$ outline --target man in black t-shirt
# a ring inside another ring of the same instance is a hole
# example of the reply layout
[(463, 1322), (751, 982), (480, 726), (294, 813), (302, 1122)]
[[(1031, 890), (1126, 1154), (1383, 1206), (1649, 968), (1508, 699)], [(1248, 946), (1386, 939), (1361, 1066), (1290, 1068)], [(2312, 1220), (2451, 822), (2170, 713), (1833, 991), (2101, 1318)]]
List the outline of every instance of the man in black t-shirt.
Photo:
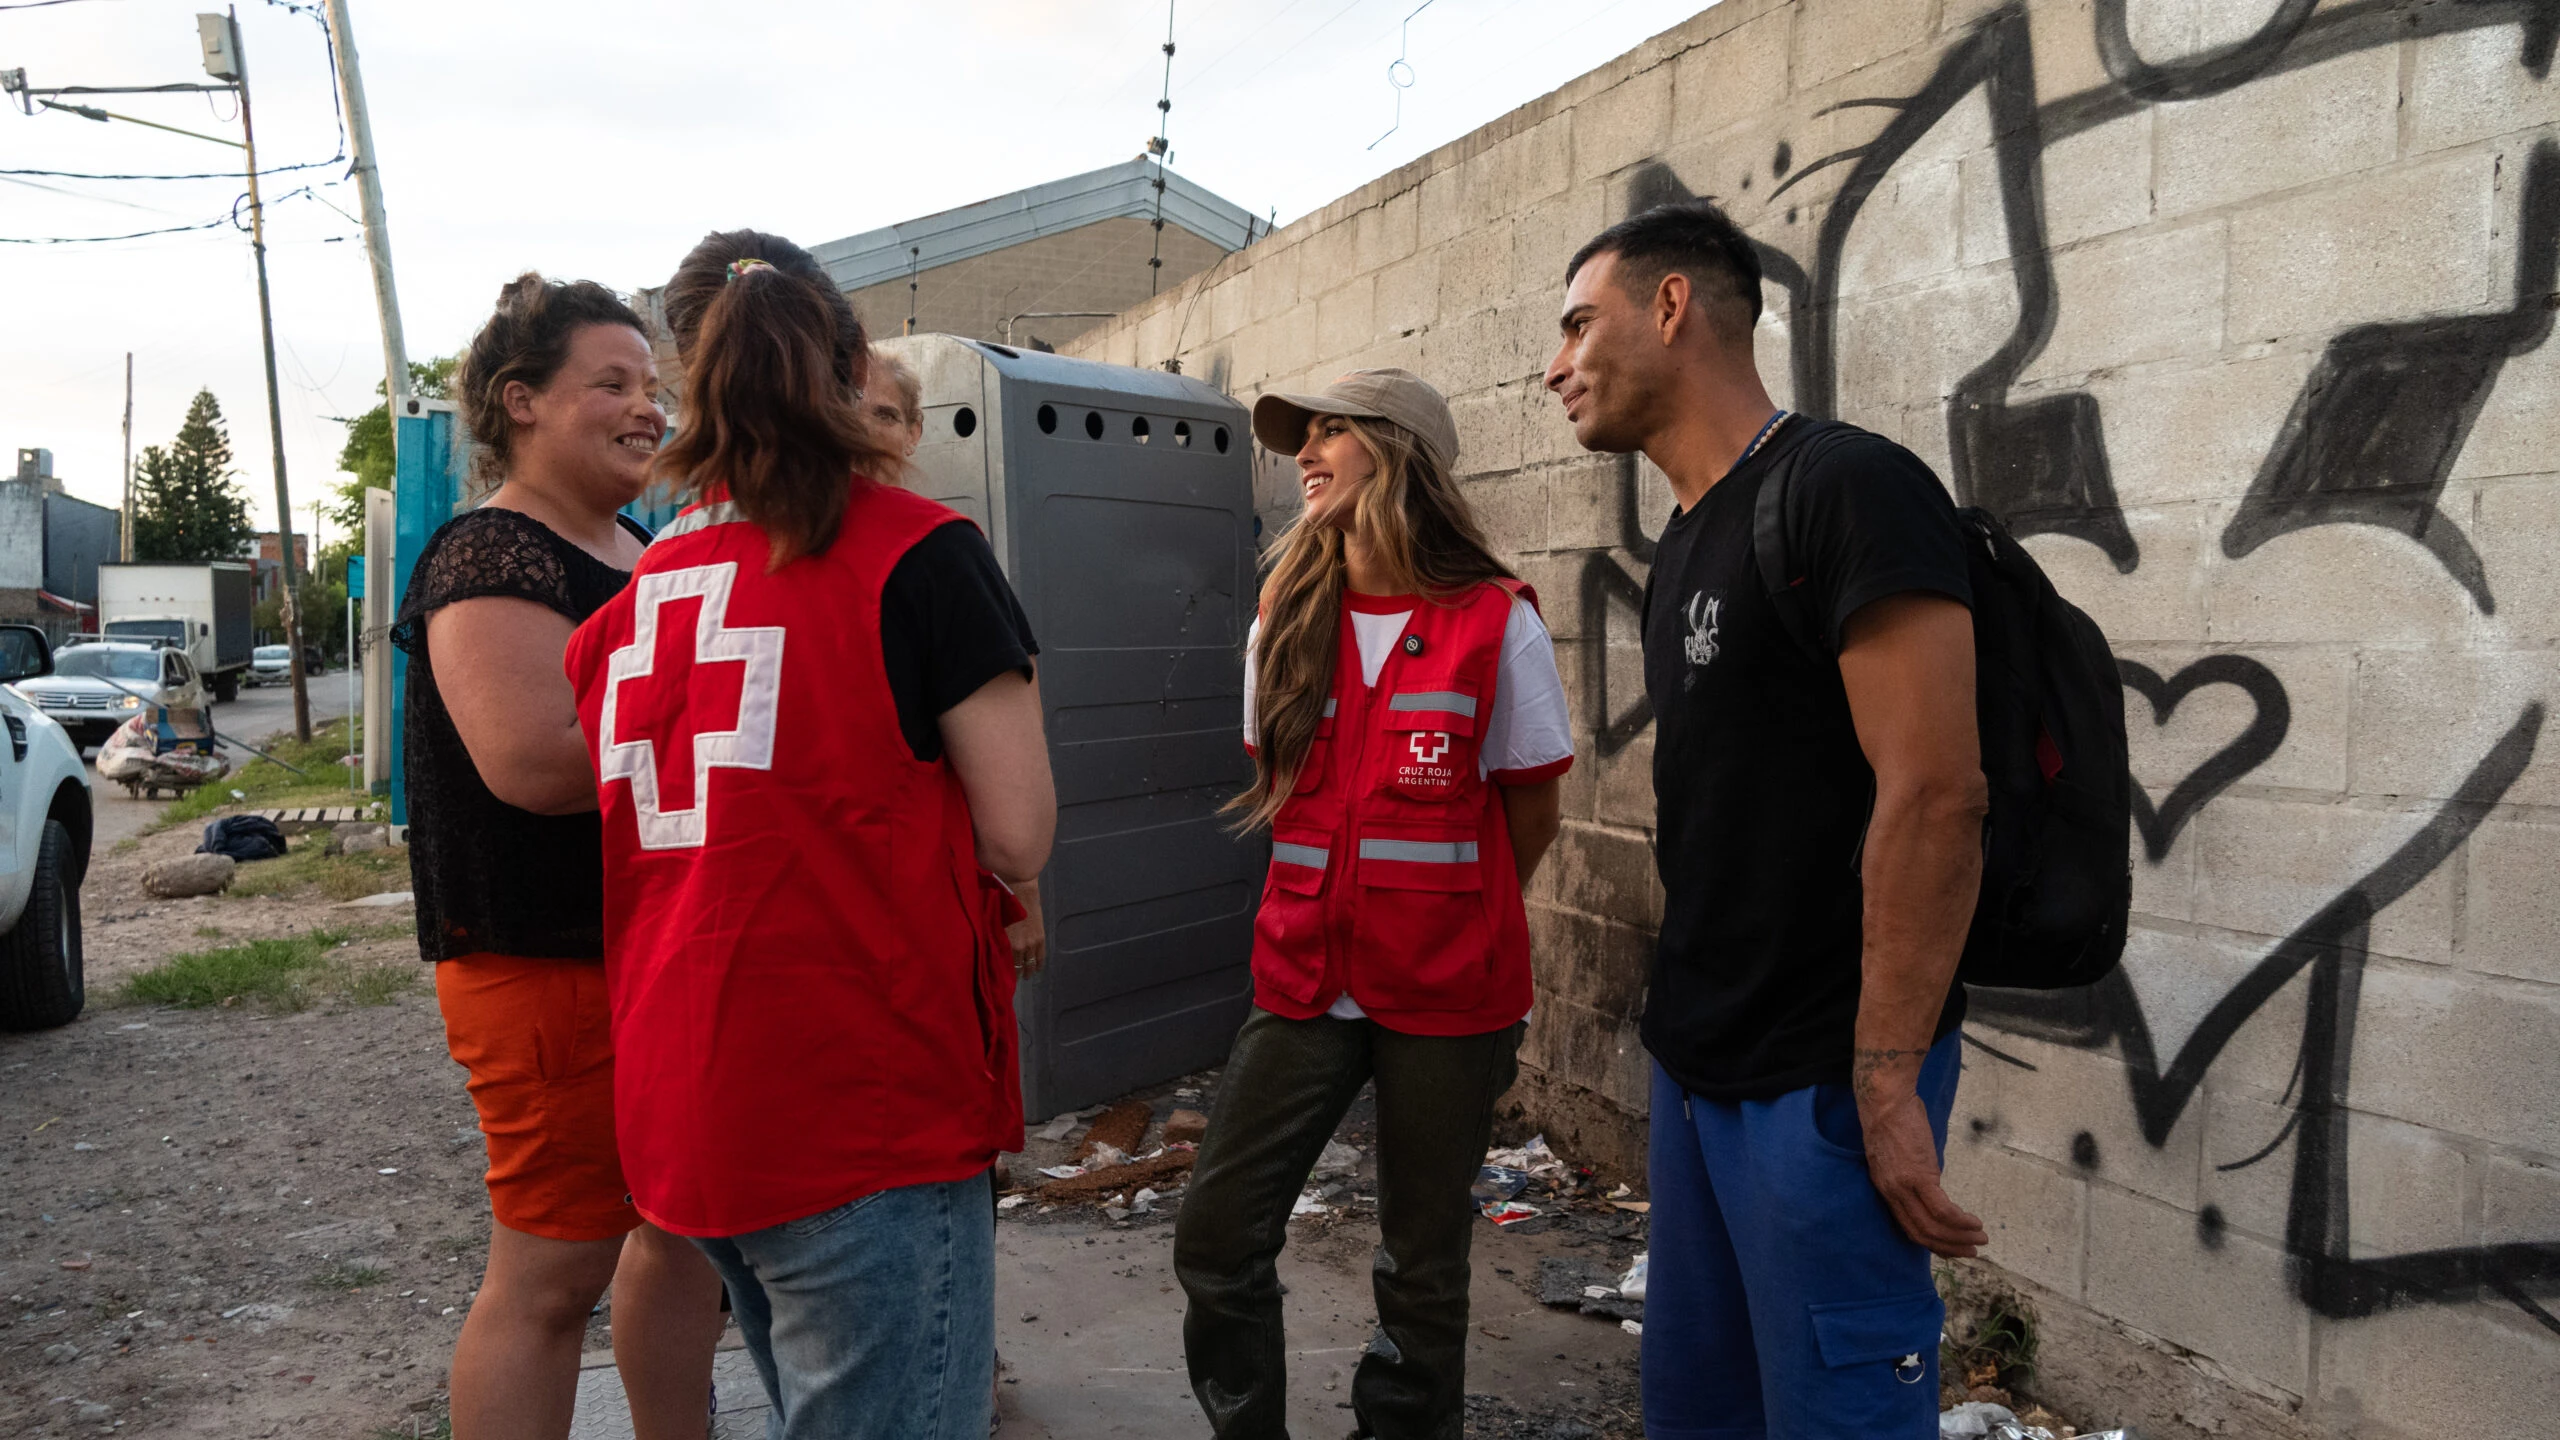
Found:
[[(1648, 210), (1602, 233), (1569, 266), (1560, 348), (1545, 377), (1586, 449), (1646, 454), (1668, 476), (1676, 500), (1647, 584), (1643, 624), (1645, 679), (1656, 715), (1657, 854), (1667, 901), (1641, 1029), (1656, 1064), (1651, 1115), (1652, 1277), (1643, 1345), (1645, 1430), (1654, 1438), (1933, 1436), (1940, 1307), (1929, 1255), (1972, 1255), (1988, 1236), (1942, 1189), (1940, 1171), (1964, 1002), (1953, 976), (1978, 892), (1986, 786), (1979, 766), (1966, 557), (1951, 500), (1922, 461), (1884, 438), (1777, 409), (1752, 356), (1762, 277), (1751, 243), (1713, 204), (1694, 202)], [(1798, 607), (1822, 632), (1811, 647), (1785, 629), (1754, 558), (1755, 501), (1772, 477), (1789, 476), (1786, 541)]]

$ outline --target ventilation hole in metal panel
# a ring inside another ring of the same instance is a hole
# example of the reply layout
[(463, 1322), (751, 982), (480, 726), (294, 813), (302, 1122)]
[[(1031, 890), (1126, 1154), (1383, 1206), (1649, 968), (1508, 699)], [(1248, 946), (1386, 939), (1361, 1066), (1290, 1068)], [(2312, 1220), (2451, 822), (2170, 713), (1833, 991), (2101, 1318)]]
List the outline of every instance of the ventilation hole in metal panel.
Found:
[(1220, 426), (1215, 429), (1213, 440), (1215, 448), (1221, 454), (1226, 453), (1229, 448), (1229, 433), (1226, 427)]
[(1048, 404), (1042, 404), (1036, 414), (1037, 427), (1045, 434), (1055, 434), (1058, 421), (1054, 407)]
[(1100, 440), (1105, 432), (1105, 423), (1099, 412), (1089, 411), (1085, 421), (1085, 429), (1090, 439)]
[[(972, 408), (963, 405), (952, 415), (952, 427), (956, 436), (964, 439), (972, 435), (977, 427), (977, 419)], [(1054, 415), (1044, 413), (1043, 430), (1054, 427)]]
[(1132, 418), (1130, 429), (1132, 439), (1139, 444), (1149, 444), (1151, 439), (1151, 431), (1150, 422), (1142, 416)]
[(1187, 421), (1177, 421), (1174, 430), (1174, 440), (1177, 446), (1187, 448), (1191, 442), (1192, 433)]

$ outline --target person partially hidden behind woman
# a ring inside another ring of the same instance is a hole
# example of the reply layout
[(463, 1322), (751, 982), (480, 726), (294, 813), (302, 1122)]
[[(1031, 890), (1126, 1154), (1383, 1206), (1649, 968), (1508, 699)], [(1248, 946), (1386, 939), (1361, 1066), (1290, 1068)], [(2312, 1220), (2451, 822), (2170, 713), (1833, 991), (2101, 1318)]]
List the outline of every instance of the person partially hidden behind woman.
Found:
[(657, 1225), (694, 1238), (725, 1279), (783, 1440), (979, 1440), (988, 1430), (993, 1357), (993, 1161), (1023, 1143), (1015, 1029), (1007, 883), (1035, 875), (1048, 857), (1056, 816), (1028, 626), (982, 535), (957, 512), (869, 477), (889, 463), (856, 410), (868, 352), (856, 313), (808, 252), (780, 237), (744, 230), (710, 236), (688, 255), (664, 293), (687, 378), (684, 427), (657, 464), (697, 502), (668, 525), (632, 582), (571, 640), (567, 663), (603, 787), (607, 966), (613, 987), (619, 1129), (635, 1203)]
[(1251, 955), (1256, 1002), (1233, 1047), (1176, 1227), (1175, 1270), (1189, 1300), (1184, 1335), (1192, 1388), (1220, 1440), (1285, 1437), (1285, 1356), (1276, 1260), (1293, 1206), (1322, 1148), (1365, 1083), (1376, 1082), (1380, 1255), (1372, 1278), (1380, 1325), (1352, 1380), (1359, 1434), (1395, 1440), (1455, 1440), (1462, 1425), (1474, 1184), (1497, 1099), (1511, 1084), (1532, 990), (1523, 888), (1558, 829), (1560, 777), (1573, 761), (1566, 699), (1533, 594), (1494, 557), (1452, 476), (1457, 430), (1440, 393), (1402, 369), (1347, 374), (1319, 396), (1264, 395), (1253, 409), (1255, 436), (1273, 451), (1296, 452), (1307, 509), (1280, 542), (1248, 647), (1244, 715), (1255, 780), (1230, 808), (1273, 830), (1272, 860)]
[(569, 1433), (582, 1339), (597, 1299), (611, 1283), (614, 1349), (639, 1440), (699, 1440), (706, 1434), (712, 1350), (721, 1328), (719, 1279), (691, 1246), (644, 1223), (628, 1196), (613, 1125), (614, 1070), (603, 960), (604, 903), (596, 783), (561, 660), (574, 626), (624, 588), (646, 537), (616, 512), (640, 494), (666, 424), (642, 319), (603, 286), (525, 275), (510, 283), (464, 357), (456, 386), (485, 478), (500, 482), (484, 504), (447, 522), (422, 548), (392, 640), (411, 655), (403, 749), (420, 953), (432, 962), (452, 1056), (463, 1066), (488, 1147), (493, 1228), (486, 1273), (456, 1345), (449, 1390), (456, 1440), (557, 1440)]

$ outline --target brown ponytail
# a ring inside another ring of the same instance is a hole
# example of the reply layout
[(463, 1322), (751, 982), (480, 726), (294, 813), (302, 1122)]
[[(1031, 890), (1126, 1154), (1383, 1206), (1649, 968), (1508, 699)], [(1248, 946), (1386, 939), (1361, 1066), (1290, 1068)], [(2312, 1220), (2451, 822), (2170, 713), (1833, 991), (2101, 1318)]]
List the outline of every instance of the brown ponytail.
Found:
[(856, 401), (869, 353), (863, 327), (847, 299), (808, 252), (780, 237), (745, 229), (710, 235), (687, 256), (665, 290), (666, 311), (684, 367), (686, 387), (675, 436), (658, 454), (654, 470), (697, 501), (724, 495), (769, 538), (771, 569), (829, 548), (841, 524), (853, 475), (891, 475), (899, 462), (875, 447), (860, 420)]

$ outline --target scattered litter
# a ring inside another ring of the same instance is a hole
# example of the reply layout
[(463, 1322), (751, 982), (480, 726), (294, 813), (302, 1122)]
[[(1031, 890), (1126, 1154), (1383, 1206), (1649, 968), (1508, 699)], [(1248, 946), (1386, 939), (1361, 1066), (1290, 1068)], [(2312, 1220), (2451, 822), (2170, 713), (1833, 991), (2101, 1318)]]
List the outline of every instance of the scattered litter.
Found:
[(1131, 1163), (1131, 1156), (1118, 1147), (1107, 1143), (1098, 1143), (1091, 1146), (1083, 1160), (1083, 1166), (1086, 1172), (1122, 1166)]
[(1620, 1278), (1617, 1288), (1619, 1293), (1626, 1298), (1640, 1301), (1645, 1298), (1649, 1265), (1649, 1252), (1640, 1252), (1635, 1258), (1630, 1269)]
[(402, 890), (373, 895), (341, 903), (333, 908), (386, 908), (414, 904), (414, 891)]
[(1103, 1147), (1114, 1149), (1125, 1156), (1138, 1151), (1153, 1118), (1152, 1108), (1146, 1101), (1132, 1099), (1120, 1102), (1101, 1111), (1088, 1131), (1083, 1149), (1072, 1158), (1091, 1166), (1096, 1151)]
[(1153, 1188), (1141, 1188), (1132, 1197), (1130, 1207), (1133, 1213), (1142, 1214), (1152, 1213), (1154, 1202), (1162, 1197)]
[(1613, 1201), (1611, 1206), (1618, 1210), (1637, 1215), (1645, 1215), (1649, 1213), (1650, 1206), (1649, 1202), (1637, 1201)]
[(1938, 1432), (1940, 1440), (1983, 1440), (1992, 1433), (1993, 1427), (2008, 1424), (2015, 1420), (2014, 1412), (2006, 1407), (1990, 1402), (1967, 1402), (1940, 1413)]
[(1515, 1201), (1486, 1202), (1480, 1206), (1481, 1214), (1499, 1226), (1506, 1226), (1534, 1218), (1544, 1213), (1538, 1207)]
[(1337, 1141), (1329, 1141), (1324, 1147), (1312, 1171), (1312, 1178), (1321, 1180), (1350, 1177), (1355, 1173), (1361, 1160), (1361, 1153), (1356, 1147)]
[(1303, 1192), (1294, 1203), (1291, 1213), (1292, 1217), (1324, 1214), (1329, 1213), (1329, 1208), (1321, 1202), (1313, 1192)]
[(377, 1175), (389, 1176), (399, 1174), (398, 1167), (383, 1167), (376, 1170)]
[(71, 1148), (76, 1152), (93, 1151), (100, 1148), (89, 1142), (81, 1141), (74, 1144)]
[(1624, 1199), (1632, 1193), (1631, 1185), (1621, 1182), (1606, 1198), (1615, 1201)]
[(1171, 1112), (1166, 1119), (1162, 1134), (1166, 1143), (1196, 1143), (1204, 1139), (1207, 1126), (1207, 1117), (1197, 1109), (1179, 1108)]
[(1989, 1433), (1989, 1440), (2055, 1440), (2053, 1432), (2046, 1428), (2014, 1421), (1994, 1426)]
[(1561, 1159), (1554, 1154), (1541, 1134), (1517, 1149), (1489, 1149), (1484, 1158), (1485, 1165), (1519, 1169), (1533, 1176), (1564, 1175), (1565, 1167)]
[(84, 1258), (77, 1260), (68, 1260), (60, 1262), (59, 1268), (68, 1271), (85, 1271), (91, 1269), (93, 1263), (90, 1259)]
[(1643, 1331), (1643, 1325), (1641, 1321), (1633, 1319), (1627, 1319), (1620, 1322), (1620, 1329), (1629, 1335), (1641, 1337)]
[(1080, 1120), (1071, 1112), (1052, 1119), (1037, 1132), (1038, 1138), (1052, 1142), (1063, 1141), (1080, 1125)]
[(123, 1031), (136, 1031), (151, 1028), (150, 1022), (132, 1022), (117, 1027)]
[(1087, 1173), (1085, 1166), (1069, 1164), (1041, 1168), (1038, 1173), (1052, 1180), (1062, 1180), (1080, 1177)]
[(1105, 1207), (1104, 1212), (1107, 1218), (1115, 1222), (1126, 1220), (1133, 1212), (1127, 1208), (1117, 1205), (1110, 1205)]
[(1478, 1178), (1470, 1192), (1479, 1204), (1508, 1200), (1517, 1196), (1527, 1185), (1529, 1177), (1526, 1171), (1515, 1167), (1491, 1165), (1480, 1167)]
[(1011, 1211), (1029, 1202), (1027, 1196), (1017, 1194), (1004, 1197), (997, 1202), (997, 1210), (1002, 1211)]

